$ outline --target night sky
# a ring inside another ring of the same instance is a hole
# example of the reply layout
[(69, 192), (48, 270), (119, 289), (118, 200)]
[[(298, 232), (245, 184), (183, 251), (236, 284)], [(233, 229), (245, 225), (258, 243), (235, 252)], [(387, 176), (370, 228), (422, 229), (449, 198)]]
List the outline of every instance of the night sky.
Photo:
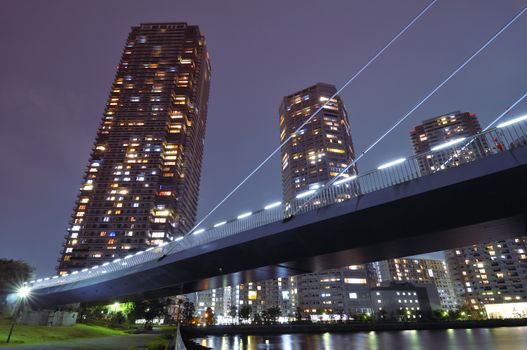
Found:
[[(200, 200), (199, 218), (204, 215), (279, 144), (278, 108), (282, 97), (320, 81), (340, 86), (429, 2), (424, 0), (282, 1), (3, 1), (0, 14), (0, 157), (0, 257), (22, 259), (36, 267), (39, 275), (53, 274), (71, 213), (126, 37), (131, 27), (142, 22), (185, 22), (199, 26), (207, 41), (212, 63), (212, 78)], [(419, 22), (341, 95), (349, 112), (355, 149), (357, 154), (371, 143), (478, 48), (527, 3), (519, 0), (441, 0)], [(457, 110), (475, 112), (484, 127), (527, 90), (526, 42), (527, 18), (526, 14), (474, 61), (359, 163), (359, 171), (365, 171), (383, 162), (412, 154), (408, 131), (420, 120)], [(209, 219), (210, 224), (281, 199), (280, 167), (277, 157)], [(527, 113), (527, 103), (522, 103), (509, 114), (515, 116)]]

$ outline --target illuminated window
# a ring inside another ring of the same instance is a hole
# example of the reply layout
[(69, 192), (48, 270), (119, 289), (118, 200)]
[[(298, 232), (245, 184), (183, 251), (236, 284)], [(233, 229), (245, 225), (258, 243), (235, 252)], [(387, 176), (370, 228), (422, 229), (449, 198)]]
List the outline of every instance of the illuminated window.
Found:
[(365, 278), (344, 278), (344, 282), (347, 284), (366, 284), (367, 282)]

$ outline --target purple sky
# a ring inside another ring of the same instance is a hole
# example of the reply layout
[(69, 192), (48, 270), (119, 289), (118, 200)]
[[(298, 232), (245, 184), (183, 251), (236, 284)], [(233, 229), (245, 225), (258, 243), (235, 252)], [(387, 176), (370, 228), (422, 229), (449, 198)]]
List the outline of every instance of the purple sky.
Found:
[[(39, 275), (53, 273), (71, 212), (127, 34), (131, 26), (144, 22), (183, 21), (200, 26), (207, 39), (213, 69), (200, 202), (200, 217), (204, 215), (278, 144), (278, 106), (283, 96), (319, 81), (341, 85), (399, 30), (429, 2), (424, 0), (303, 1), (39, 1), (3, 0), (0, 15), (0, 151), (2, 168), (0, 174), (0, 257), (23, 259), (36, 267)], [(358, 154), (478, 48), (527, 2), (518, 0), (442, 0), (341, 95), (349, 111), (355, 148)], [(484, 126), (527, 90), (526, 15), (401, 126), (359, 164), (359, 170), (366, 170), (393, 158), (412, 154), (408, 132), (417, 121), (459, 109), (476, 113)], [(209, 223), (260, 207), (281, 197), (279, 159), (275, 159), (212, 217)], [(510, 115), (527, 113), (525, 103), (518, 106)]]

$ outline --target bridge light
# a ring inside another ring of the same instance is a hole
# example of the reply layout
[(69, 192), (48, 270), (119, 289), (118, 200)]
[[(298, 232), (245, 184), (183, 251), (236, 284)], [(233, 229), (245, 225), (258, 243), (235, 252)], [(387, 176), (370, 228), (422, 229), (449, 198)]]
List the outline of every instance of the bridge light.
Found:
[(123, 258), (125, 259), (129, 259), (133, 257), (133, 255), (128, 255)]
[(459, 143), (465, 140), (467, 138), (465, 137), (460, 137), (441, 144), (433, 147), (432, 146), (431, 151), (435, 151), (447, 148), (451, 146)]
[(377, 167), (379, 168), (376, 169), (380, 170), (391, 167), (395, 165), (399, 164), (407, 160), (405, 159), (407, 158), (400, 158), (393, 161), (386, 163), (383, 164)]
[(193, 234), (199, 234), (204, 232), (206, 230), (204, 229), (200, 229), (195, 231), (194, 230)]
[(50, 280), (50, 277), (46, 277), (45, 279), (44, 277), (44, 281), (46, 281)]
[(175, 241), (179, 241), (183, 239), (185, 237), (182, 236), (180, 237), (178, 237), (173, 240)]
[(37, 279), (36, 282), (39, 283), (37, 282), (42, 282), (42, 279)]
[(247, 212), (242, 214), (241, 214), (237, 216), (237, 219), (242, 219), (252, 215), (252, 212)]
[(122, 260), (118, 258), (118, 259), (113, 260), (113, 263), (116, 263)]
[(169, 242), (164, 242), (160, 244), (159, 243), (158, 247), (162, 247), (167, 245), (168, 243)]
[(109, 262), (106, 262), (102, 264), (102, 266), (106, 266), (110, 264)]
[(31, 293), (31, 289), (25, 285), (17, 290), (17, 295), (19, 298), (23, 298), (23, 299), (27, 298), (30, 294)]
[(71, 274), (73, 275), (78, 274), (78, 271), (73, 271)]
[(100, 267), (97, 265), (96, 265), (92, 267), (92, 269), (96, 269)]
[(218, 223), (217, 223), (213, 225), (214, 228), (225, 225), (227, 222), (228, 221), (223, 221)]
[(501, 128), (517, 123), (521, 121), (527, 120), (527, 115), (525, 115), (523, 116), (517, 117), (502, 123), (498, 125), (497, 124), (497, 128)]
[(154, 249), (155, 248), (151, 247), (145, 250), (146, 252), (150, 251)]
[(82, 272), (84, 272), (88, 271), (88, 268), (85, 268), (80, 271)]
[(356, 179), (357, 177), (357, 175), (351, 175), (353, 176), (346, 177), (341, 179), (334, 182), (333, 185), (338, 186), (336, 185), (341, 185), (341, 184), (349, 182)]
[(315, 193), (316, 191), (317, 190), (314, 189), (310, 190), (297, 194), (295, 198), (298, 199), (300, 199), (308, 196)]
[(265, 206), (264, 209), (267, 210), (274, 208), (281, 205), (283, 203), (279, 201), (272, 203)]
[(52, 279), (56, 279), (60, 277), (56, 275), (52, 277)]

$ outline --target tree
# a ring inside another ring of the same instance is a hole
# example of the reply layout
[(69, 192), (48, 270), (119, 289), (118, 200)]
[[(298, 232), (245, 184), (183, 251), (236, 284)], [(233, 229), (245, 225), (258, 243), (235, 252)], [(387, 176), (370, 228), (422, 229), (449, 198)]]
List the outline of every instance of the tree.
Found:
[(377, 317), (379, 321), (386, 321), (387, 319), (387, 312), (384, 308), (380, 310), (377, 313)]
[(297, 307), (296, 309), (295, 318), (297, 322), (301, 322), (303, 318), (301, 307)]
[(281, 316), (281, 311), (279, 307), (277, 306), (276, 306), (268, 309), (267, 312), (269, 320), (269, 322), (274, 323), (276, 323), (278, 318)]
[(237, 315), (237, 307), (233, 305), (232, 305), (229, 310), (228, 316), (232, 317), (233, 322), (234, 324), (234, 321)]
[(204, 316), (206, 323), (207, 326), (214, 325), (215, 320), (215, 315), (211, 307), (207, 307)]
[(195, 311), (195, 307), (193, 302), (186, 301), (183, 303), (182, 318), (182, 323), (185, 325), (190, 325), (192, 322), (194, 317)]
[(276, 323), (277, 319), (281, 314), (281, 312), (280, 308), (276, 306), (277, 307), (272, 307), (266, 310), (262, 311), (261, 318), (262, 316), (263, 321), (265, 324), (269, 324)]
[(162, 298), (158, 298), (160, 299), (143, 300), (135, 302), (133, 309), (130, 313), (133, 319), (145, 319), (145, 328), (151, 328), (153, 319), (166, 315), (166, 307), (168, 303), (166, 299)]
[(252, 310), (251, 306), (247, 305), (245, 305), (241, 307), (239, 314), (240, 318), (245, 319), (243, 320), (248, 320), (250, 317)]
[(31, 276), (34, 269), (25, 262), (20, 260), (4, 259), (0, 259), (0, 296), (1, 300), (4, 300), (6, 295), (16, 292), (16, 291), (25, 281), (29, 280)]
[(259, 325), (262, 324), (262, 319), (259, 313), (255, 313), (253, 317), (254, 323), (255, 324)]

